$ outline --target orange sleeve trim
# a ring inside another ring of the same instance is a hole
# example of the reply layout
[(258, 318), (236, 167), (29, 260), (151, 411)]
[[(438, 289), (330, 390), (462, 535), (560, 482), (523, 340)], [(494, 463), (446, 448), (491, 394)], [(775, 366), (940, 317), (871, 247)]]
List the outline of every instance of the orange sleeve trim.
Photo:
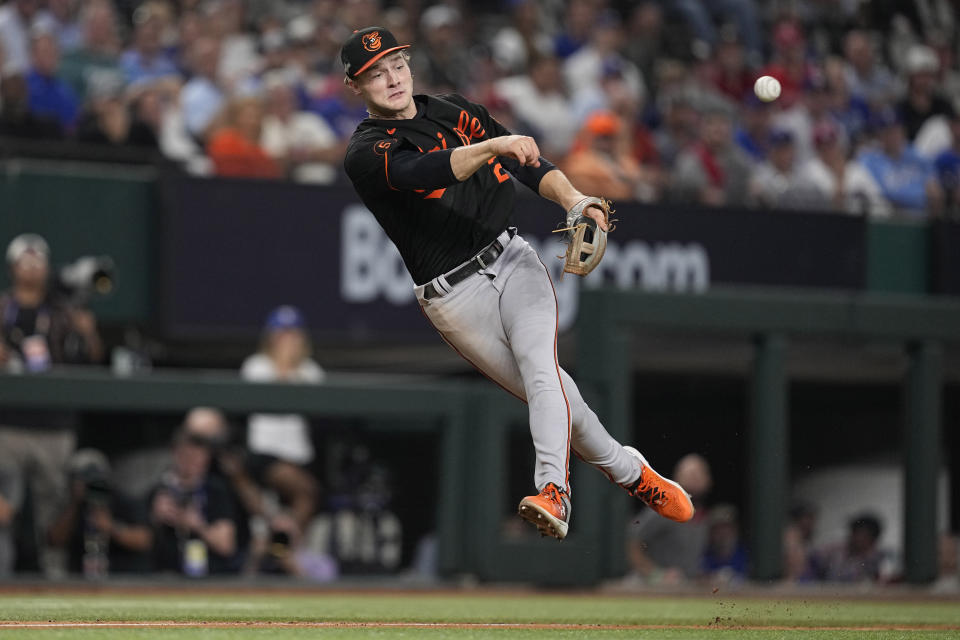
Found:
[(389, 176), (388, 161), (388, 154), (384, 152), (384, 167), (386, 182), (389, 188), (395, 191), (400, 191), (397, 189), (391, 184)]

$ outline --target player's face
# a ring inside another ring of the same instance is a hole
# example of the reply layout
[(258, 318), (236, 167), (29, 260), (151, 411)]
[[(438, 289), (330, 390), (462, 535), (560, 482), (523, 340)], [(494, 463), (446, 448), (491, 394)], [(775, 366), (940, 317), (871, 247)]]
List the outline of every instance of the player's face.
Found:
[(410, 68), (404, 56), (398, 52), (380, 60), (358, 76), (354, 84), (355, 88), (364, 99), (372, 115), (378, 116), (410, 118), (416, 113), (412, 98), (412, 88), (413, 82)]

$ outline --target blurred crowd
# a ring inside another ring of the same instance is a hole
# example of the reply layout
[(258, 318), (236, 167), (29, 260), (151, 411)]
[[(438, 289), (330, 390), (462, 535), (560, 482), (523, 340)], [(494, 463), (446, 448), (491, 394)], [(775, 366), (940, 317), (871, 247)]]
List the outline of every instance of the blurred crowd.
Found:
[[(417, 93), (461, 93), (485, 106), (511, 131), (535, 135), (545, 155), (559, 164), (581, 190), (619, 200), (842, 211), (863, 215), (920, 219), (960, 213), (960, 137), (957, 5), (949, 0), (768, 0), (499, 0), (495, 2), (398, 0), (7, 0), (0, 8), (0, 135), (157, 150), (194, 174), (291, 179), (328, 185), (342, 179), (341, 162), (347, 140), (366, 112), (363, 104), (343, 83), (339, 44), (356, 28), (380, 24), (410, 44)], [(766, 104), (755, 97), (751, 87), (759, 75), (775, 76), (784, 88), (780, 99)]]

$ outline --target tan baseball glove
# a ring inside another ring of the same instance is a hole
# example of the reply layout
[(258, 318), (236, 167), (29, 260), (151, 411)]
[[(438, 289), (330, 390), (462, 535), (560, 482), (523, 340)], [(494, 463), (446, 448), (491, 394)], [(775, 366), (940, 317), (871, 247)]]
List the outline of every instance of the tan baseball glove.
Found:
[[(610, 216), (614, 211), (611, 202), (601, 197), (585, 197), (567, 211), (566, 227), (554, 232), (566, 232), (568, 236), (567, 250), (564, 259), (564, 271), (585, 277), (598, 265), (604, 254), (607, 242), (607, 234), (614, 229)], [(596, 221), (584, 213), (591, 207), (601, 210), (607, 228), (606, 232), (600, 228)]]

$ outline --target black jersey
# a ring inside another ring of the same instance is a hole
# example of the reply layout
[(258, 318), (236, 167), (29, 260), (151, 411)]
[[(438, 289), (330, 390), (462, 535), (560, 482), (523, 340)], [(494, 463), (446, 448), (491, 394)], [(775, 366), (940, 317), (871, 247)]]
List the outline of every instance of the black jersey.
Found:
[(415, 95), (417, 114), (414, 118), (402, 120), (367, 119), (360, 123), (350, 140), (344, 163), (346, 171), (363, 203), (369, 208), (398, 249), (414, 281), (423, 284), (474, 256), (509, 226), (512, 217), (515, 193), (511, 175), (537, 192), (541, 177), (555, 167), (542, 157), (538, 168), (520, 165), (514, 158), (494, 157), (462, 183), (456, 179), (450, 166), (449, 156), (455, 148), (510, 133), (482, 107), (458, 95), (433, 96)]

